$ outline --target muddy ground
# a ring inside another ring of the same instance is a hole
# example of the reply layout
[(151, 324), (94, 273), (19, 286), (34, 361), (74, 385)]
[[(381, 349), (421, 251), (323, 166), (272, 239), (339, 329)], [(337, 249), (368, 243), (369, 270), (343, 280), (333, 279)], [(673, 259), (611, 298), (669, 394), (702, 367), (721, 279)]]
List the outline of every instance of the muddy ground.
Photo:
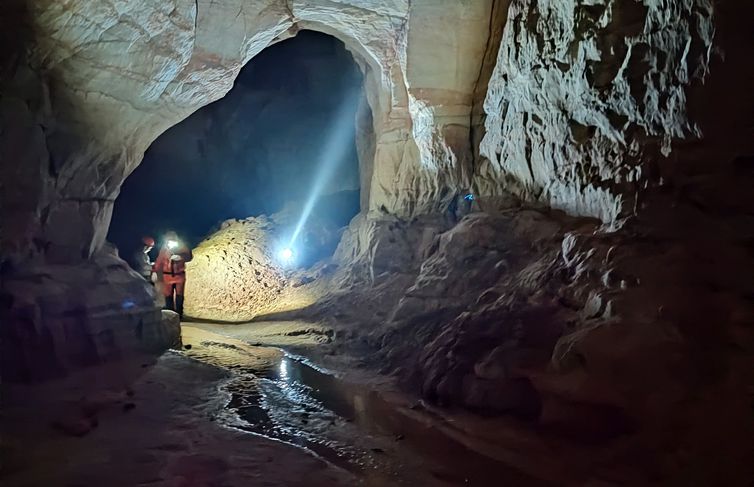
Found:
[[(329, 352), (330, 331), (321, 326), (296, 321), (241, 325), (183, 324), (184, 350), (167, 352), (157, 360), (145, 356), (80, 371), (63, 380), (35, 386), (2, 385), (2, 485), (7, 486), (206, 486), (469, 485), (547, 485), (474, 450), (455, 438), (450, 425), (419, 401), (391, 391), (390, 383), (354, 369), (348, 374), (348, 364)], [(317, 363), (328, 363), (332, 370), (318, 368)], [(314, 358), (312, 363), (303, 358), (304, 353)], [(336, 369), (344, 380), (331, 374)]]

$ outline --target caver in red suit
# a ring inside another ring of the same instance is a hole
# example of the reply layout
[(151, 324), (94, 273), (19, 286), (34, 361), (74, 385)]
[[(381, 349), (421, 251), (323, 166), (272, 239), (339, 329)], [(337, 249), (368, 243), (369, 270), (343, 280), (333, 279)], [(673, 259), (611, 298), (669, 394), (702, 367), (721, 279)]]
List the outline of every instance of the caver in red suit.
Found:
[(162, 276), (163, 285), (162, 290), (165, 297), (165, 307), (175, 311), (182, 316), (183, 312), (184, 292), (186, 279), (185, 264), (192, 259), (192, 252), (178, 238), (174, 232), (168, 232), (153, 267), (154, 272)]

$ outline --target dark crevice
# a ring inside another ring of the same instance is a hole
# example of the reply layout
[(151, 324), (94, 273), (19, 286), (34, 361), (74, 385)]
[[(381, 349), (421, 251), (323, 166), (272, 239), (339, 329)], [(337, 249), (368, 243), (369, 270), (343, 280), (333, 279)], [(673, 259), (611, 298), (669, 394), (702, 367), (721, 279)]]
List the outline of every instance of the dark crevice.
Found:
[(198, 0), (195, 0), (195, 11), (194, 28), (194, 32), (196, 33), (198, 26), (198, 15), (199, 11)]
[(486, 44), (484, 52), (472, 93), (469, 121), (469, 150), (470, 154), (469, 169), (469, 177), (477, 170), (478, 148), (478, 136), (475, 120), (478, 115), (480, 126), (484, 117), (483, 109), (478, 108), (483, 104), (484, 97), (479, 101), (479, 95), (482, 89), (485, 93), (488, 82), (495, 64), (494, 60), (499, 49), (503, 30), (502, 26), (497, 33), (495, 29), (498, 22), (504, 24), (505, 17), (500, 0), (493, 0), (490, 10)]

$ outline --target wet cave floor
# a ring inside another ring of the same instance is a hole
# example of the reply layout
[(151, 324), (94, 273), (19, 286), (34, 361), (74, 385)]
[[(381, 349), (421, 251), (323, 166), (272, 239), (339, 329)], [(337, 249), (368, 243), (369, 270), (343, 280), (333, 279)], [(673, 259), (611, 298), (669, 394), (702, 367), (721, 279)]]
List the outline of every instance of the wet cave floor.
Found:
[[(146, 358), (122, 364), (87, 369), (74, 377), (41, 386), (4, 386), (2, 428), (3, 486), (63, 485), (68, 486), (112, 485), (116, 486), (161, 485), (173, 486), (318, 485), (547, 485), (467, 448), (438, 429), (420, 403), (403, 406), (364, 384), (349, 383), (278, 347), (250, 345), (247, 341), (214, 333), (224, 325), (183, 325), (184, 350), (168, 352), (155, 361)], [(300, 343), (299, 335), (281, 333), (282, 342)], [(93, 385), (108, 383), (108, 389), (92, 394)], [(243, 335), (243, 328), (234, 328), (235, 335)], [(258, 330), (273, 329), (261, 324)]]

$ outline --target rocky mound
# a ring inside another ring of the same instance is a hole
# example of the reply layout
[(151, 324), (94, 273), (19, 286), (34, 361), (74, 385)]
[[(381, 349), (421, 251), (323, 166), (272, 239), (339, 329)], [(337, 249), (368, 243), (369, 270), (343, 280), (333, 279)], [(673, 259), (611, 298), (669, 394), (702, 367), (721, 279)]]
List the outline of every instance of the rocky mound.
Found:
[(242, 220), (229, 220), (223, 223), (220, 229), (198, 245), (193, 251), (194, 258), (187, 266), (187, 277), (185, 311), (186, 315), (197, 318), (225, 321), (247, 321), (257, 315), (275, 310), (280, 296), (287, 282), (284, 271), (275, 260), (274, 223), (265, 217)]
[(304, 267), (313, 264), (313, 260), (331, 253), (340, 234), (337, 228), (332, 222), (312, 217), (297, 239), (298, 253), (294, 267), (287, 268), (280, 260), (279, 254), (289, 236), (291, 224), (299, 214), (292, 211), (284, 211), (269, 217), (264, 215), (240, 220), (228, 220), (222, 223), (220, 229), (201, 242), (193, 251), (193, 260), (187, 264), (187, 276), (185, 312), (188, 317), (225, 322), (242, 322), (271, 313), (299, 309), (312, 303), (318, 293), (313, 290), (321, 270), (307, 271)]

